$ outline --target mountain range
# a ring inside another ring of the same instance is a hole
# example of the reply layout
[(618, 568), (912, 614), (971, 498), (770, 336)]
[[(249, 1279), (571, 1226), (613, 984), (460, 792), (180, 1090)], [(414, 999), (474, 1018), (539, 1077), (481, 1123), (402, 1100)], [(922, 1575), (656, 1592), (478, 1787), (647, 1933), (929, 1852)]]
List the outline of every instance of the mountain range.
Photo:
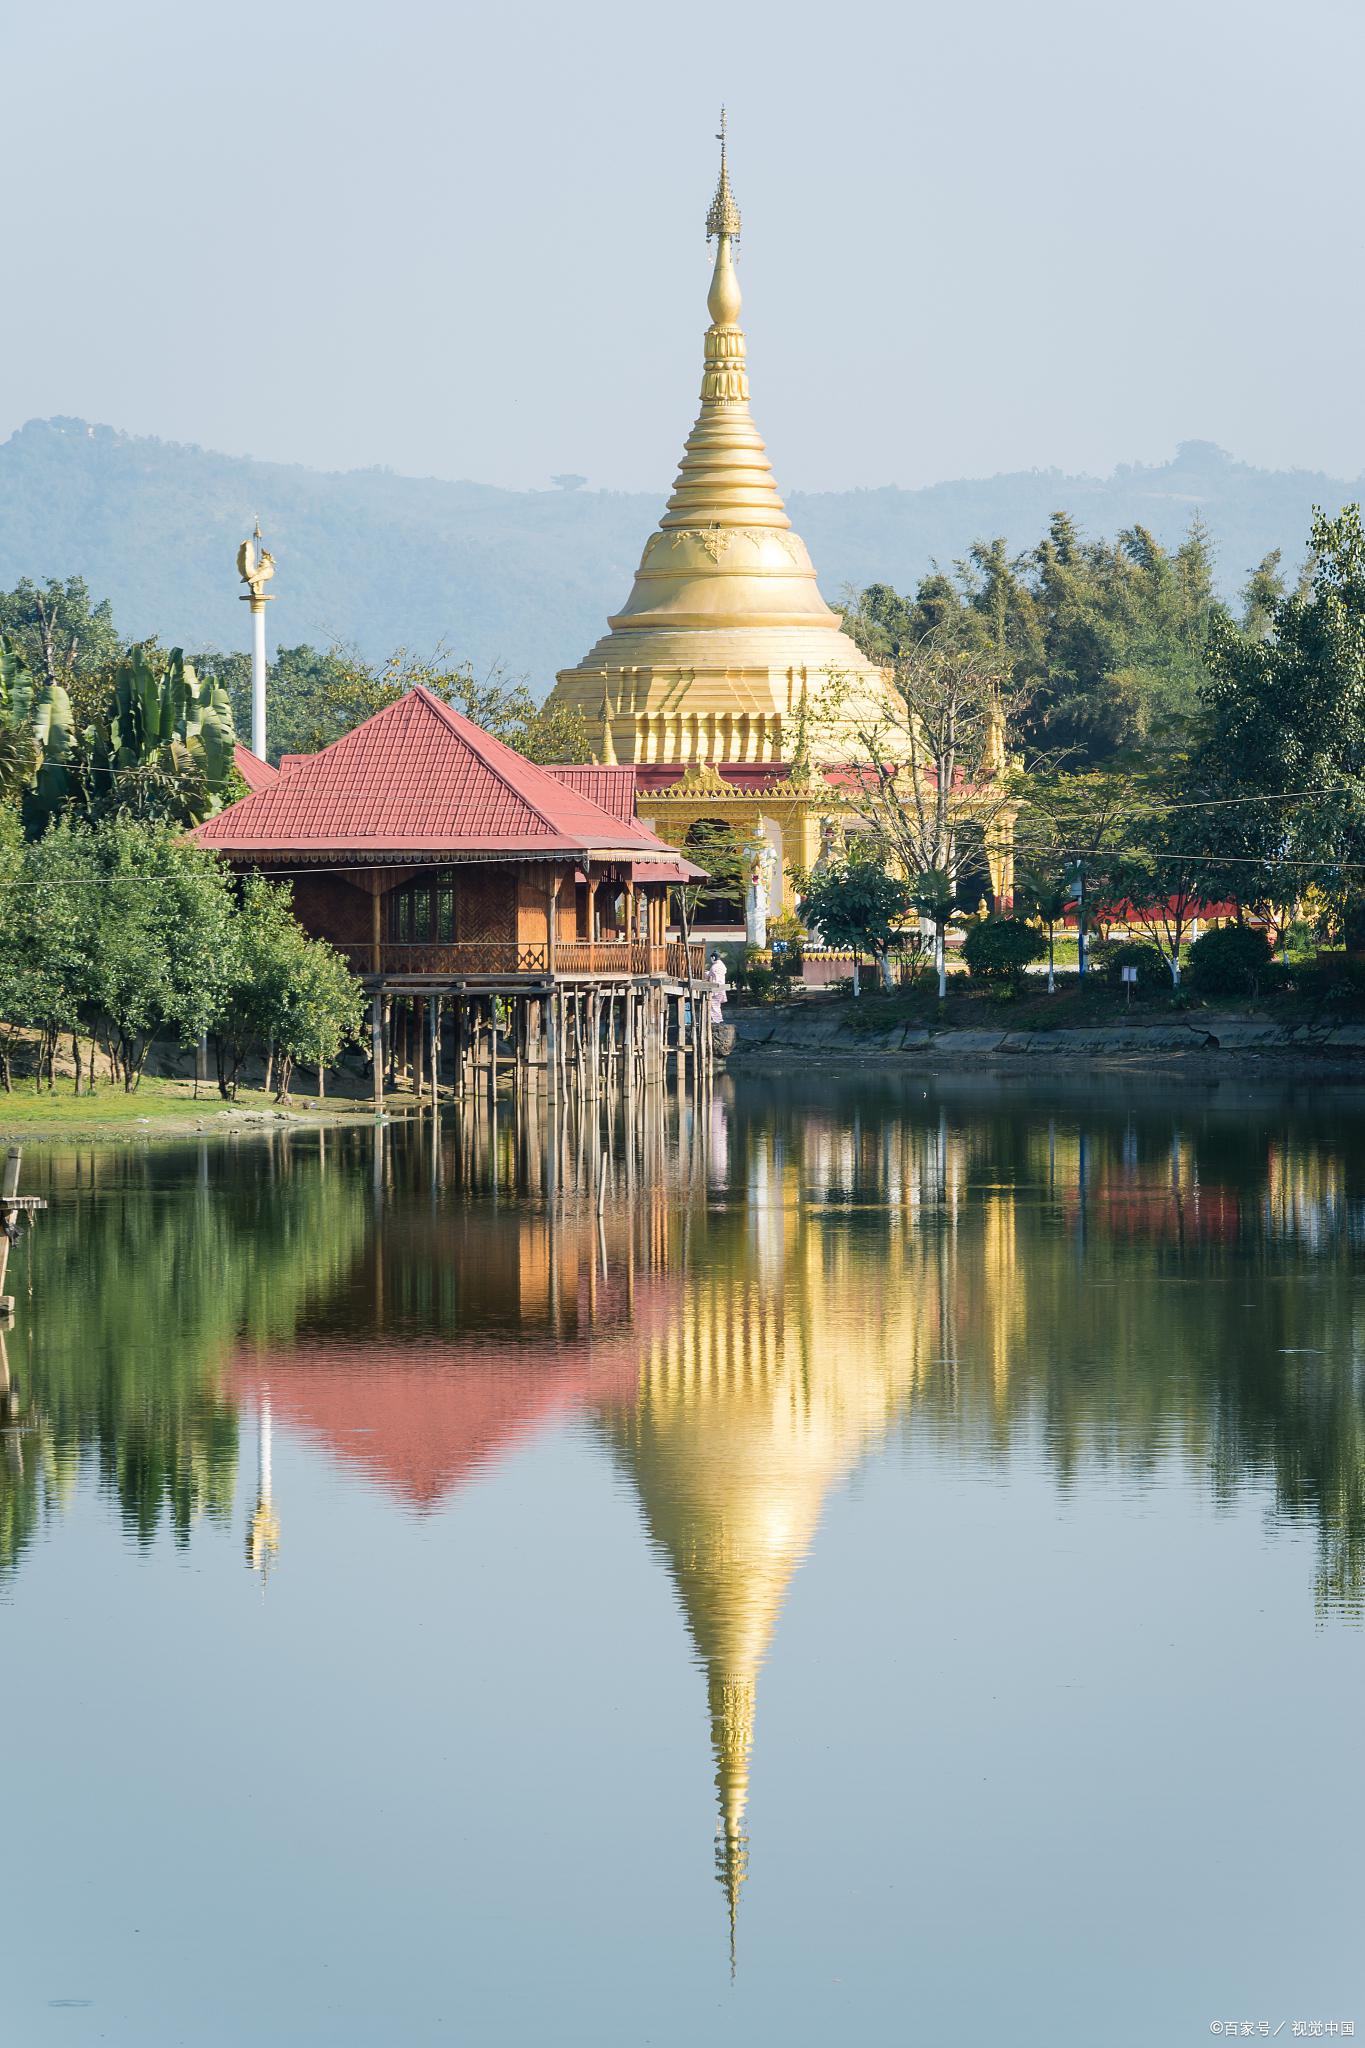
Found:
[[(400, 646), (422, 656), (440, 645), (483, 672), (498, 662), (539, 691), (599, 637), (608, 613), (620, 606), (666, 495), (590, 489), (523, 491), (374, 470), (326, 473), (137, 436), (71, 417), (29, 422), (0, 446), (0, 589), (29, 577), (82, 575), (96, 598), (109, 597), (120, 632), (195, 649), (245, 647), (248, 639), (233, 557), (258, 516), (277, 561), (271, 634), (280, 644), (345, 644), (376, 660)], [(788, 510), (813, 554), (826, 598), (877, 579), (907, 590), (934, 561), (949, 565), (977, 538), (1003, 535), (1014, 550), (1036, 543), (1053, 511), (1066, 508), (1090, 537), (1142, 523), (1167, 544), (1178, 541), (1197, 515), (1211, 532), (1222, 594), (1233, 598), (1261, 557), (1278, 546), (1291, 566), (1303, 558), (1312, 506), (1334, 510), (1365, 492), (1365, 480), (1255, 469), (1207, 442), (1188, 441), (1163, 465), (1122, 465), (1104, 479), (1040, 470), (928, 486), (787, 494)]]

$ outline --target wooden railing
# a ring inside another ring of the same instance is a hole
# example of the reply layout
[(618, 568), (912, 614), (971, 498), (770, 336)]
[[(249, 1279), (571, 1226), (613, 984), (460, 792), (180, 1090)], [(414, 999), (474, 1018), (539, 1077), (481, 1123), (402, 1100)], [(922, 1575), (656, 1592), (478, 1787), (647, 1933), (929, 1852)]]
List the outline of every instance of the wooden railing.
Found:
[[(381, 971), (386, 974), (403, 974), (464, 977), (545, 974), (547, 965), (547, 949), (544, 943), (492, 942), (408, 942), (384, 941), (380, 949)], [(363, 974), (373, 973), (373, 951), (369, 945), (351, 945), (340, 948), (355, 972)]]
[[(557, 941), (554, 950), (554, 973), (575, 976), (608, 975), (654, 976), (687, 979), (687, 954), (682, 942), (651, 943), (618, 939), (587, 940)], [(700, 977), (704, 968), (703, 948), (699, 943), (691, 947), (693, 976)]]
[[(382, 974), (464, 978), (561, 975), (618, 977), (645, 976), (688, 979), (688, 951), (679, 940), (659, 944), (619, 939), (556, 941), (551, 962), (545, 942), (383, 942), (379, 953)], [(345, 945), (338, 948), (356, 974), (373, 974), (373, 951), (369, 945)], [(704, 945), (695, 942), (691, 948), (691, 978), (700, 978), (704, 970)]]

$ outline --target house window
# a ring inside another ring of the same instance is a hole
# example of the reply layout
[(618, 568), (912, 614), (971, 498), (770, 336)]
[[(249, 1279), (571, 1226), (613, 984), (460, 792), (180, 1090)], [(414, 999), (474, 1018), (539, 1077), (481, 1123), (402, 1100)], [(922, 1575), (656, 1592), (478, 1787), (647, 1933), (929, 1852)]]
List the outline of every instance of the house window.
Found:
[(447, 870), (417, 877), (401, 886), (388, 897), (387, 932), (390, 939), (402, 944), (453, 943), (456, 936), (456, 890), (453, 875)]

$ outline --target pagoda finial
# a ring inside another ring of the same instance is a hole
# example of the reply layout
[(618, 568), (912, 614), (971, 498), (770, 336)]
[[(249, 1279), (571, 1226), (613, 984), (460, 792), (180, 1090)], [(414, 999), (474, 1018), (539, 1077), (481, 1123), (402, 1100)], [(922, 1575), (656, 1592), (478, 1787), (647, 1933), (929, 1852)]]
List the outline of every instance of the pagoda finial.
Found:
[(721, 162), (717, 187), (707, 217), (707, 239), (718, 241), (707, 303), (712, 322), (705, 341), (706, 361), (701, 394), (704, 400), (726, 402), (747, 401), (748, 391), (744, 338), (739, 326), (741, 295), (733, 257), (740, 233), (740, 214), (728, 178), (726, 115), (722, 107), (720, 132)]
[(721, 143), (721, 158), (718, 182), (706, 221), (708, 243), (715, 237), (728, 237), (736, 243), (740, 237), (741, 216), (729, 182), (727, 158), (727, 118), (725, 108), (722, 104), (719, 130), (716, 139)]

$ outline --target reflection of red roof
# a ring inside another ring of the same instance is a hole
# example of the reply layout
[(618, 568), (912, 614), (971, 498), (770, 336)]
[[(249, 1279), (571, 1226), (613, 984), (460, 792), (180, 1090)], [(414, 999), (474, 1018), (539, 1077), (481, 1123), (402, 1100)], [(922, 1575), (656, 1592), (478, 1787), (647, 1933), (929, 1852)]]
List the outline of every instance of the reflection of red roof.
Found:
[(615, 817), (456, 712), (420, 685), (312, 757), (297, 762), (287, 775), (204, 821), (192, 835), (198, 842), (229, 854), (356, 851), (491, 854), (507, 859), (581, 851), (607, 858), (668, 857), (662, 841), (636, 822)]
[(503, 1343), (449, 1346), (332, 1340), (294, 1350), (241, 1355), (232, 1373), (238, 1392), (258, 1397), (268, 1392), (275, 1417), (321, 1441), (345, 1462), (359, 1466), (394, 1493), (420, 1506), (432, 1506), (504, 1451), (555, 1417), (592, 1400), (627, 1400), (635, 1395), (638, 1345), (616, 1338), (600, 1346), (547, 1344), (534, 1350)]
[[(1086, 1192), (1085, 1217), (1088, 1232), (1121, 1241), (1235, 1244), (1241, 1229), (1242, 1207), (1235, 1191), (1212, 1185), (1176, 1190), (1167, 1185), (1124, 1184), (1111, 1177), (1102, 1178)], [(1062, 1205), (1069, 1221), (1076, 1224), (1082, 1212), (1079, 1192), (1071, 1190)]]
[(252, 793), (268, 788), (278, 780), (278, 770), (257, 756), (240, 741), (234, 743), (234, 760), (236, 768)]

